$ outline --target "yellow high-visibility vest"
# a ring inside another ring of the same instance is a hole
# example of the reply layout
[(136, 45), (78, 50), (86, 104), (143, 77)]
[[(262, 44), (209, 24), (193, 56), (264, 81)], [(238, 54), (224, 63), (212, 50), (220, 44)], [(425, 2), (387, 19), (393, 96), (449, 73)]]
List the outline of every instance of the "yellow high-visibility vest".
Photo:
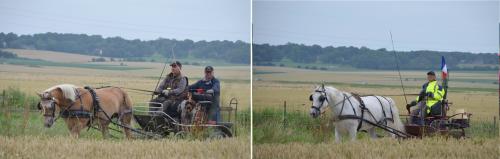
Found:
[[(445, 90), (440, 86), (437, 83), (437, 81), (432, 81), (423, 85), (422, 89), (425, 89), (425, 93), (432, 93), (434, 98), (428, 97), (427, 96), (426, 105), (429, 109), (427, 109), (427, 113), (430, 113), (430, 110), (431, 106), (432, 106), (438, 102), (443, 100), (443, 95), (445, 94)], [(419, 100), (419, 96), (415, 99), (418, 101)]]

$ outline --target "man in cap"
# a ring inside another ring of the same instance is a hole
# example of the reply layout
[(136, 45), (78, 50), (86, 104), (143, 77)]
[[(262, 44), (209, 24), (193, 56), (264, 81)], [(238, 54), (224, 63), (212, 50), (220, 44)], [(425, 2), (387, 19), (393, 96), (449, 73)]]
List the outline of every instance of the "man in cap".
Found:
[(214, 77), (214, 68), (211, 66), (206, 66), (204, 71), (205, 75), (204, 78), (198, 81), (189, 87), (192, 90), (201, 89), (205, 91), (205, 92), (209, 94), (213, 94), (213, 97), (212, 104), (208, 111), (208, 123), (210, 124), (214, 124), (218, 122), (219, 120), (220, 112), (220, 108), (219, 104), (220, 100), (220, 83), (218, 79)]
[[(162, 103), (164, 111), (172, 117), (178, 119), (179, 115), (178, 106), (182, 101), (187, 99), (187, 93), (188, 79), (181, 73), (182, 65), (179, 61), (175, 61), (170, 64), (171, 68), (171, 73), (169, 73), (156, 89), (155, 94), (159, 96), (150, 102), (155, 102)], [(149, 105), (153, 106), (154, 104)]]
[[(441, 115), (442, 111), (442, 104), (443, 96), (445, 92), (442, 86), (438, 85), (437, 80), (436, 82), (436, 77), (435, 72), (431, 71), (427, 73), (427, 78), (428, 82), (423, 85), (421, 91), (419, 95), (416, 99), (406, 106), (409, 111), (410, 107), (414, 106), (421, 102), (426, 102), (420, 104), (425, 104), (425, 107), (423, 111), (426, 117), (427, 116), (434, 116)], [(419, 112), (421, 112), (420, 107), (419, 109), (412, 111), (411, 115), (412, 115), (411, 121), (415, 124), (422, 124), (418, 118)], [(423, 115), (422, 113), (421, 116)]]

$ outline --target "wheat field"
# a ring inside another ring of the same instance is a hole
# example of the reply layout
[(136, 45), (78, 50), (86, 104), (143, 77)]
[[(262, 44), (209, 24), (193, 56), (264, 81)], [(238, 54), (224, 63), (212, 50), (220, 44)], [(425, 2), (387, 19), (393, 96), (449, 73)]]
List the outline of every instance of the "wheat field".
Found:
[[(386, 95), (394, 99), (401, 114), (407, 114), (405, 107), (405, 102), (400, 84), (397, 72), (393, 71), (322, 71), (275, 67), (254, 67), (253, 86), (253, 106), (254, 118), (253, 133), (254, 145), (253, 154), (255, 158), (393, 158), (499, 158), (500, 144), (498, 137), (498, 131), (491, 131), (498, 129), (498, 84), (494, 84), (498, 79), (496, 72), (453, 72), (449, 90), (448, 99), (453, 103), (450, 108), (449, 115), (458, 109), (464, 109), (468, 112), (473, 114), (471, 119), (473, 128), (478, 130), (468, 130), (469, 138), (461, 139), (430, 137), (419, 139), (398, 140), (387, 138), (372, 140), (367, 137), (365, 133), (358, 133), (358, 140), (353, 142), (345, 141), (341, 143), (334, 143), (333, 136), (333, 128), (329, 123), (329, 113), (323, 114), (324, 122), (318, 122), (307, 116), (311, 104), (308, 98), (315, 86), (324, 82), (329, 86), (333, 86), (342, 91), (355, 92), (364, 95)], [(419, 93), (421, 84), (425, 83), (425, 71), (403, 71), (402, 75), (406, 93)], [(288, 128), (283, 123), (282, 118), (285, 100), (288, 117)], [(415, 96), (407, 96), (408, 102), (415, 99)], [(265, 119), (255, 119), (256, 115)], [(268, 118), (276, 121), (270, 122)], [(275, 115), (273, 118), (268, 115)]]
[(112, 140), (84, 139), (75, 139), (67, 137), (24, 136), (12, 137), (0, 136), (0, 158), (12, 159), (23, 158), (69, 158), (74, 159), (97, 158), (114, 158), (118, 159), (129, 158), (210, 158), (216, 159), (221, 158), (233, 159), (236, 158), (250, 158), (250, 146), (248, 137), (241, 137), (216, 140), (206, 140), (202, 141), (196, 140), (192, 141), (186, 140), (164, 139), (160, 140)]
[[(51, 129), (44, 128), (41, 115), (36, 112), (29, 113), (27, 117), (21, 112), (4, 113), (11, 108), (1, 108), (0, 119), (0, 158), (250, 158), (250, 125), (238, 125), (238, 136), (219, 140), (203, 139), (190, 139), (184, 140), (169, 138), (158, 140), (152, 140), (136, 139), (132, 140), (118, 139), (103, 139), (98, 131), (83, 131), (80, 139), (69, 138), (69, 133), (61, 119)], [(88, 56), (54, 52), (15, 49), (17, 50), (6, 50), (17, 53), (20, 57), (45, 60), (63, 64), (59, 66), (33, 65), (0, 63), (0, 90), (12, 89), (19, 90), (29, 96), (36, 97), (36, 93), (58, 84), (68, 83), (83, 87), (87, 85), (95, 88), (103, 86), (112, 86), (150, 90), (154, 90), (164, 64), (160, 63), (140, 62), (124, 62), (123, 70), (100, 69), (99, 67), (105, 65), (120, 66), (120, 62), (106, 62), (94, 63), (88, 62), (92, 57)], [(238, 99), (238, 112), (248, 113), (250, 109), (250, 66), (215, 66), (215, 76), (221, 80), (221, 104), (227, 107), (232, 97)], [(193, 83), (202, 78), (204, 66), (185, 65), (181, 71), (189, 78), (189, 83)], [(152, 96), (148, 93), (125, 89), (131, 98), (134, 106), (146, 105), (145, 102), (149, 101)], [(74, 66), (73, 63), (80, 63), (99, 66), (94, 68), (89, 68)], [(170, 71), (168, 66), (164, 75)], [(9, 107), (23, 108), (23, 106), (13, 106)]]
[(397, 140), (385, 138), (383, 139), (355, 141), (356, 142), (335, 143), (329, 142), (316, 144), (306, 143), (272, 144), (265, 144), (254, 146), (254, 158), (272, 158), (276, 159), (295, 158), (370, 158), (376, 159), (401, 158), (416, 158), (449, 159), (468, 158), (483, 159), (498, 158), (500, 148), (498, 139), (491, 140), (483, 139), (475, 139), (463, 140), (436, 138), (431, 138), (404, 140)]

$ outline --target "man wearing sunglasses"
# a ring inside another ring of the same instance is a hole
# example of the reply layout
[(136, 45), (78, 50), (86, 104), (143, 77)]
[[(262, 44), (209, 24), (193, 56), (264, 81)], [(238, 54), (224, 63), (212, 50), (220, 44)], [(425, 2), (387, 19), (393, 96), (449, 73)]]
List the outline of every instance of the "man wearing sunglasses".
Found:
[(220, 108), (219, 104), (220, 100), (220, 83), (218, 79), (214, 77), (214, 69), (212, 66), (209, 66), (205, 67), (205, 74), (204, 78), (198, 81), (194, 84), (188, 87), (192, 90), (199, 89), (206, 91), (204, 92), (209, 94), (213, 94), (212, 104), (210, 108), (208, 110), (208, 124), (216, 124), (220, 119)]

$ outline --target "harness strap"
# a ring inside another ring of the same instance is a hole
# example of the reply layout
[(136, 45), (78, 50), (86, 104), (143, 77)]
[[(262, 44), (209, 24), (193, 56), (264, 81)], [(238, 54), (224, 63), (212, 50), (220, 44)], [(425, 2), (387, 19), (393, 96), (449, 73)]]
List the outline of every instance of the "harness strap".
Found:
[[(97, 111), (98, 113), (100, 109), (99, 104), (99, 99), (94, 90), (89, 86), (85, 86), (84, 89), (88, 90), (90, 92), (92, 99), (91, 97), (92, 101), (92, 103), (91, 107), (92, 105), (91, 112), (92, 116), (95, 117), (97, 116)], [(88, 130), (90, 129), (91, 125), (93, 122), (93, 118), (91, 118), (87, 124), (88, 128)]]
[(387, 125), (387, 120), (386, 122), (387, 116), (385, 110), (381, 101), (377, 96), (372, 96), (376, 98), (380, 105), (382, 110), (383, 115), (383, 119), (377, 122), (378, 124), (382, 124), (383, 123), (385, 125)]
[(91, 113), (87, 111), (75, 110), (69, 110), (67, 111), (62, 111), (60, 114), (61, 117), (64, 118), (91, 118), (92, 116), (92, 114)]
[[(69, 107), (65, 109), (60, 111), (59, 114), (58, 119), (59, 117), (66, 118), (90, 118), (93, 116), (89, 115), (85, 115), (90, 113), (91, 112), (83, 110), (83, 104), (80, 92), (79, 93), (78, 89), (75, 89), (75, 93), (77, 94), (77, 98), (79, 99), (80, 103), (80, 110), (71, 110), (71, 109), (75, 104), (77, 102), (73, 102)], [(57, 118), (56, 119), (57, 121)]]
[(344, 93), (343, 100), (341, 110), (339, 114), (339, 117), (341, 115), (343, 111), (346, 98), (345, 94)]
[(381, 97), (386, 100), (389, 104), (389, 105), (391, 116), (392, 117), (387, 119), (389, 120), (391, 120), (389, 121), (394, 122), (394, 115), (392, 109), (392, 104), (386, 97), (382, 96)]
[(92, 103), (94, 113), (93, 111), (93, 113), (94, 117), (95, 115), (96, 117), (98, 112), (103, 112), (103, 113), (107, 119), (108, 120), (111, 122), (112, 122), (111, 116), (110, 116), (100, 107), (99, 100), (99, 96), (97, 96), (97, 95), (94, 89), (93, 89), (89, 86), (85, 86), (84, 88), (88, 90), (90, 93), (92, 97), (93, 102)]
[(408, 138), (408, 137), (412, 137), (413, 135), (405, 133), (407, 132), (400, 131), (394, 128), (389, 127), (389, 126), (377, 124), (365, 119), (359, 117), (354, 115), (341, 115), (343, 116), (339, 116), (340, 121), (341, 120), (352, 119), (360, 120), (365, 122), (371, 125), (378, 127), (395, 135), (399, 137)]
[[(364, 109), (366, 109), (366, 108), (363, 103), (360, 102), (361, 113), (361, 117), (359, 118), (356, 113), (355, 109), (350, 99), (350, 97), (348, 98), (347, 99), (351, 106), (353, 110), (355, 118), (356, 116), (359, 121), (357, 129), (358, 132), (362, 126), (362, 124), (364, 117)], [(343, 120), (340, 117), (338, 118), (341, 120)], [(344, 96), (346, 96), (345, 94), (344, 92)]]

